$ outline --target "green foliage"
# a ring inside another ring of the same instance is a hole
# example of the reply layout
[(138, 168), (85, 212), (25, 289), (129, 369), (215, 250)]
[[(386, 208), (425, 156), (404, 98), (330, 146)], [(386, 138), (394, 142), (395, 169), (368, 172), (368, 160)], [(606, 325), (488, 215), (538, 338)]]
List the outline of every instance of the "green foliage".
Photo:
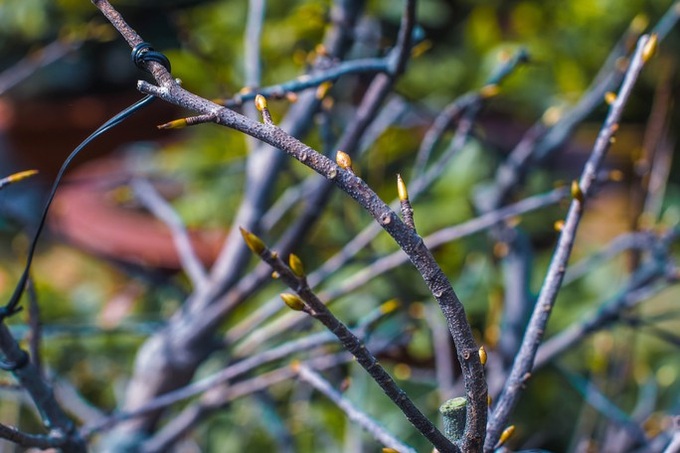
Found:
[[(364, 154), (353, 159), (356, 172), (387, 202), (397, 197), (394, 174), (401, 172), (407, 177), (426, 128), (436, 113), (459, 95), (482, 87), (503, 58), (527, 47), (532, 61), (509, 76), (483, 114), (514, 132), (488, 146), (484, 138), (494, 130), (484, 122), (475, 128), (473, 140), (447, 165), (440, 180), (414, 203), (416, 227), (422, 236), (476, 216), (472, 197), (494, 178), (494, 172), (519, 135), (551, 106), (570, 107), (586, 90), (613, 46), (632, 22), (656, 21), (668, 1), (571, 0), (566, 2), (531, 0), (509, 2), (424, 0), (419, 3), (419, 20), (431, 48), (410, 62), (406, 73), (397, 84), (397, 93), (411, 103), (417, 120), (404, 119), (386, 128)], [(187, 287), (186, 277), (152, 273), (144, 282), (148, 287), (135, 298), (136, 304), (120, 327), (98, 335), (46, 333), (44, 355), (57, 374), (67, 377), (96, 405), (112, 409), (116, 404), (115, 391), (131, 370), (134, 353), (150, 330), (181, 304)], [(199, 125), (174, 136), (147, 161), (154, 174), (180, 182), (183, 194), (171, 201), (185, 223), (193, 229), (228, 229), (243, 195), (245, 161), (250, 147), (243, 135), (211, 125)], [(191, 437), (207, 451), (267, 451), (276, 448), (272, 432), (277, 424), (295, 438), (295, 451), (339, 451), (351, 428), (339, 409), (319, 395), (310, 396), (294, 382), (274, 386), (277, 404), (265, 404), (249, 396), (215, 415)], [(178, 45), (165, 51), (184, 87), (208, 98), (229, 98), (244, 87), (244, 28), (248, 2), (212, 1), (174, 10), (171, 15)], [(419, 406), (436, 409), (439, 396), (431, 369), (433, 358), (431, 333), (426, 323), (408, 311), (409, 304), (433, 302), (413, 268), (404, 265), (333, 301), (333, 311), (352, 325), (388, 299), (398, 296), (407, 309), (378, 325), (376, 334), (408, 340), (382, 358), (391, 368), (406, 363), (413, 368), (429, 368), (423, 378), (400, 381)], [(110, 264), (53, 246), (44, 250), (34, 268), (45, 324), (69, 324), (96, 327), (102, 310), (131, 277)], [(302, 73), (328, 25), (330, 1), (268, 1), (262, 38), (262, 86), (286, 82)], [(476, 334), (483, 339), (503, 284), (494, 245), (483, 233), (438, 248), (433, 252), (462, 299)], [(573, 421), (584, 406), (554, 369), (538, 375), (517, 413), (518, 437), (528, 440), (535, 431), (548, 437), (546, 444), (561, 451), (572, 434)], [(72, 0), (6, 0), (0, 4), (0, 49), (7, 50), (13, 41), (43, 42), (74, 26), (92, 13), (89, 3)], [(296, 250), (310, 273), (354, 237), (372, 220), (347, 197), (335, 195), (300, 251)], [(563, 288), (548, 333), (559, 331), (591, 312), (594, 305), (615, 295), (625, 282), (625, 259), (599, 266), (578, 282)], [(676, 348), (644, 334), (636, 345), (635, 380), (621, 391), (627, 404), (647, 379), (656, 379), (663, 399), (677, 396), (679, 382), (672, 358)], [(407, 441), (424, 450), (426, 445), (354, 363), (346, 367), (354, 382), (346, 395)], [(564, 217), (563, 205), (522, 216), (520, 227), (532, 238), (535, 249), (531, 287), (534, 292), (540, 288), (555, 242), (554, 222)], [(625, 326), (585, 342), (563, 360), (580, 372), (603, 376), (610, 361), (598, 346), (614, 351), (611, 338), (631, 331)], [(368, 3), (369, 26), (382, 36), (377, 52), (383, 53), (393, 45), (403, 2), (375, 0)], [(333, 89), (336, 105), (329, 110), (330, 134), (339, 137), (354, 111), (351, 103), (362, 95), (366, 80), (359, 79)], [(352, 263), (329, 278), (320, 289), (333, 289), (359, 273), (369, 262), (398, 248), (384, 233), (358, 254)], [(573, 169), (548, 166), (529, 175), (520, 195), (531, 195), (549, 190), (558, 179), (575, 177)], [(242, 304), (226, 325), (236, 324), (282, 290), (276, 282)], [(288, 163), (274, 196), (309, 177), (311, 171), (296, 162)], [(663, 220), (667, 226), (678, 224), (680, 192), (676, 182), (668, 187)], [(6, 298), (16, 277), (16, 254), (6, 247), (1, 290)], [(579, 236), (574, 261), (602, 247), (602, 241)], [(266, 240), (275, 239), (300, 213), (301, 206), (291, 208)], [(315, 125), (304, 141), (316, 149), (324, 149), (324, 136)], [(677, 290), (653, 300), (655, 307), (670, 308), (677, 298)], [(272, 101), (275, 122), (288, 110), (288, 101)], [(630, 117), (646, 118), (650, 106), (645, 98)], [(615, 235), (607, 221), (601, 221), (602, 238)], [(212, 362), (198, 372), (206, 374), (223, 365)], [(677, 331), (677, 319), (668, 319), (666, 328)], [(433, 151), (436, 160), (451, 137)], [(632, 166), (633, 157), (626, 155), (621, 166)], [(331, 377), (335, 386), (343, 376), (339, 372)], [(654, 80), (640, 89), (652, 92)], [(374, 448), (368, 436), (361, 441)], [(538, 421), (536, 414), (550, 414)]]

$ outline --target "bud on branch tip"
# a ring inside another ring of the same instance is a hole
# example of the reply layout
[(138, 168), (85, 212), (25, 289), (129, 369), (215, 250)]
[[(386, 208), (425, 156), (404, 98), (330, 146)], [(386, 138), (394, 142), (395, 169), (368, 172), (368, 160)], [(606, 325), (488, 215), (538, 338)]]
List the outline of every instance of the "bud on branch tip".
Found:
[(32, 169), (31, 170), (27, 170), (18, 172), (11, 175), (10, 175), (6, 178), (7, 182), (12, 183), (20, 181), (28, 178), (37, 174), (39, 170)]
[(246, 244), (250, 250), (259, 255), (266, 249), (264, 242), (257, 236), (241, 227), (239, 227), (241, 233)]
[(499, 448), (506, 443), (508, 439), (512, 436), (515, 430), (515, 426), (511, 425), (506, 428), (502, 433), (499, 440), (497, 445), (496, 448)]
[(338, 150), (336, 154), (336, 163), (342, 168), (346, 170), (353, 171), (352, 166), (352, 161), (350, 156), (346, 153), (340, 150)]
[(182, 118), (180, 119), (174, 120), (157, 126), (157, 128), (161, 130), (170, 129), (178, 129), (185, 128), (188, 124), (187, 120), (186, 118)]
[(400, 201), (405, 201), (409, 199), (407, 188), (400, 174), (397, 174), (397, 178), (398, 196)]
[(262, 112), (266, 109), (268, 108), (267, 102), (266, 98), (263, 95), (259, 94), (255, 96), (255, 105), (258, 111)]

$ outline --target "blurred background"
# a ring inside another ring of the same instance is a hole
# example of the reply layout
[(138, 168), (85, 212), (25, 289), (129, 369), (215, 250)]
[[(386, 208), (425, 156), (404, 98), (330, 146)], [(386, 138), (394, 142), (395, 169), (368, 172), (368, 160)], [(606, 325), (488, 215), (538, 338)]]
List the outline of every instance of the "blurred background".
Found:
[[(155, 126), (188, 114), (158, 100), (153, 105), (95, 141), (75, 162), (58, 194), (32, 272), (41, 304), (46, 363), (99, 407), (113, 409), (140, 343), (181, 304), (189, 289), (168, 230), (141, 206), (127, 185), (132, 177), (147, 177), (174, 206), (190, 230), (197, 252), (206, 266), (214, 260), (241, 197), (247, 144), (243, 135), (207, 124), (180, 131), (159, 131)], [(408, 113), (381, 133), (354, 165), (362, 177), (385, 199), (394, 198), (393, 176), (412, 167), (418, 145), (437, 114), (456, 97), (481, 87), (503, 59), (525, 47), (531, 61), (511, 74), (481, 114), (472, 139), (447, 168), (444, 177), (413, 206), (421, 236), (475, 216), (474, 198), (494, 177), (494, 170), (536, 120), (565, 111), (585, 93), (613, 48), (628, 29), (645, 30), (660, 19), (672, 2), (659, 0), (479, 1), (421, 0), (417, 12), (424, 37), (396, 90)], [(39, 176), (0, 191), (0, 293), (7, 299), (20, 275), (29, 236), (34, 229), (47, 191), (64, 157), (101, 123), (137, 99), (136, 80), (147, 77), (129, 61), (129, 48), (87, 0), (3, 0), (0, 4), (0, 177), (24, 169), (38, 169)], [(165, 0), (113, 2), (132, 27), (172, 61), (172, 72), (186, 88), (209, 99), (230, 98), (244, 88), (244, 28), (248, 1)], [(664, 39), (658, 57), (645, 69), (626, 110), (618, 137), (605, 168), (619, 172), (591, 204), (579, 234), (572, 261), (586, 257), (632, 227), (634, 193), (644, 161), (643, 145), (655, 104), (667, 106), (673, 151), (680, 34), (676, 28)], [(659, 419), (649, 417), (649, 430), (663, 429), (660, 414), (678, 407), (678, 338), (658, 336), (622, 326), (596, 334), (560, 361), (587, 376), (605, 372), (612, 355), (634, 350), (635, 359), (626, 371), (632, 379), (614, 390), (622, 407), (630, 409), (645, 384), (654, 380)], [(304, 73), (328, 24), (330, 1), (275, 1), (267, 4), (261, 51), (263, 86), (280, 83)], [(534, 445), (559, 451), (574, 450), (575, 430), (597, 431), (596, 419), (559, 372), (551, 367), (536, 378), (516, 413), (517, 447)], [(493, 320), (503, 295), (498, 246), (483, 233), (437, 249), (436, 256), (462, 299), (479, 340), (494, 344)], [(397, 296), (409, 310), (404, 321), (413, 327), (412, 339), (396, 357), (386, 359), (406, 388), (426, 398), (432, 383), (432, 342), (423, 324), (422, 304), (429, 301), (424, 286), (410, 284), (401, 268), (365, 286), (337, 305), (339, 315), (349, 321), (363, 314), (350, 300), (373, 306)], [(623, 255), (597, 265), (584, 277), (565, 287), (550, 324), (550, 332), (560, 330), (618, 291), (627, 280), (630, 258)], [(607, 110), (604, 104), (594, 110), (557, 152), (529, 174), (516, 199), (544, 191), (579, 176)], [(311, 270), (322, 263), (370, 221), (347, 197), (336, 196), (300, 255)], [(358, 28), (353, 57), (382, 55), (393, 45), (402, 7), (400, 1), (372, 0)], [(258, 436), (257, 411), (239, 401), (239, 416), (224, 414), (207, 424), (199, 443), (207, 450), (229, 444), (236, 451), (271, 445)], [(524, 216), (521, 225), (533, 244), (532, 290), (539, 290), (557, 236), (553, 223), (564, 217), (564, 205)], [(310, 429), (298, 442), (299, 451), (315, 451), (321, 421), (335, 417), (336, 430), (324, 434), (331, 452), (342, 442), (344, 421), (327, 402), (290, 422)], [(360, 76), (334, 87), (330, 133), (337, 135), (367, 83)], [(672, 165), (654, 229), (675, 227), (680, 219), (678, 159)], [(678, 289), (669, 289), (643, 305), (646, 315), (665, 315), (664, 330), (677, 332)], [(17, 396), (8, 388), (0, 406), (0, 420), (9, 423), (26, 416)], [(337, 281), (361, 269), (371, 256), (396, 250), (388, 237), (381, 237)], [(307, 169), (293, 161), (277, 185), (279, 193), (309, 175)], [(303, 140), (318, 150), (324, 143), (320, 125)], [(270, 104), (275, 120), (285, 114), (289, 102), (281, 99)], [(217, 429), (226, 421), (253, 428), (230, 433)], [(244, 314), (273, 293), (265, 290), (242, 308)], [(14, 320), (17, 335), (26, 334), (21, 315)], [(399, 423), (387, 415), (384, 424)]]

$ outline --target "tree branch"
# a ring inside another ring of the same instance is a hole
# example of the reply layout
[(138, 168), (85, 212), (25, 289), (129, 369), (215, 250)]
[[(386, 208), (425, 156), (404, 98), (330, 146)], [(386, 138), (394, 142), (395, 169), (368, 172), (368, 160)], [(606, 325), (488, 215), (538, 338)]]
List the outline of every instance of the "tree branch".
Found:
[(572, 192), (573, 198), (559, 240), (522, 343), (503, 391), (490, 419), (484, 448), (486, 452), (492, 452), (508, 422), (511, 412), (514, 408), (525, 385), (531, 375), (536, 352), (540, 344), (557, 297), (576, 236), (577, 229), (583, 214), (584, 203), (592, 194), (599, 169), (610, 146), (615, 133), (618, 128), (623, 109), (645, 62), (644, 51), (650, 38), (644, 35), (638, 42), (636, 51), (632, 58), (621, 88), (615, 101), (612, 105), (578, 183), (574, 183)]

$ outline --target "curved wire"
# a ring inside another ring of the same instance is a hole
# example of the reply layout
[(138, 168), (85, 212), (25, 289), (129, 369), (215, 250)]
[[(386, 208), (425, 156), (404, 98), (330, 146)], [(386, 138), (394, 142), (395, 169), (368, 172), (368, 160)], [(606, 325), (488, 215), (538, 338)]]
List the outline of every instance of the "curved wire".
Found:
[[(19, 303), (25, 290), (38, 241), (43, 230), (48, 212), (58, 188), (68, 167), (81, 151), (96, 138), (107, 132), (127, 119), (133, 114), (151, 103), (156, 98), (151, 95), (147, 95), (138, 101), (123, 110), (108, 120), (78, 145), (64, 161), (53, 183), (48, 197), (42, 211), (39, 223), (30, 243), (24, 268), (22, 273), (7, 304), (0, 308), (0, 322), (9, 317), (19, 312), (22, 308)], [(144, 62), (153, 61), (161, 64), (170, 72), (170, 63), (167, 57), (163, 54), (154, 50), (149, 43), (143, 42), (132, 48), (131, 59), (137, 67), (145, 71), (149, 72)], [(24, 354), (18, 361), (8, 361), (0, 360), (0, 369), (8, 371), (14, 371), (24, 366), (29, 360), (28, 355), (23, 350)]]
[(0, 308), (0, 321), (9, 316), (11, 316), (21, 310), (18, 304), (25, 288), (36, 247), (40, 236), (44, 227), (48, 212), (55, 195), (58, 187), (67, 169), (73, 160), (80, 152), (84, 148), (96, 138), (103, 134), (124, 121), (134, 113), (152, 102), (155, 98), (150, 95), (148, 95), (128, 107), (111, 118), (76, 147), (66, 159), (62, 165), (53, 183), (47, 200), (43, 208), (40, 220), (37, 229), (32, 238), (23, 272), (8, 303), (4, 306)]

